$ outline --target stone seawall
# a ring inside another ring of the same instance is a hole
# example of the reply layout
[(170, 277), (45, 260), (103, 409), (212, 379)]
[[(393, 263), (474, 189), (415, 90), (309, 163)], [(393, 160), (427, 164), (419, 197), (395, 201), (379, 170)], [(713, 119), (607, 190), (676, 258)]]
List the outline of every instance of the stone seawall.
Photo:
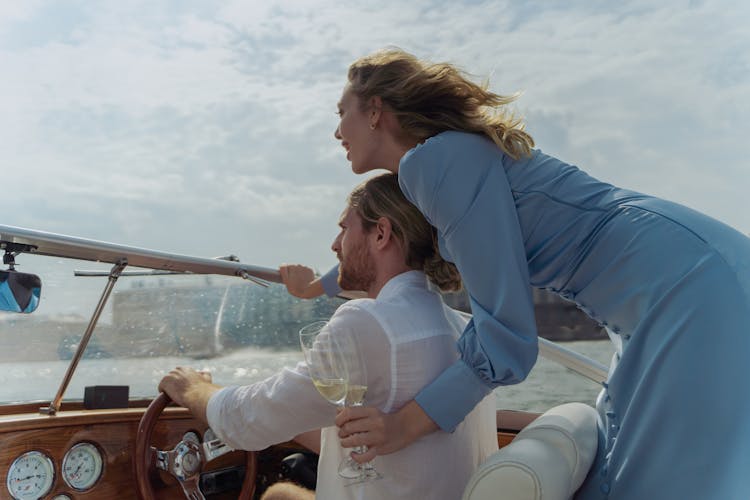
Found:
[[(602, 340), (609, 339), (603, 328), (579, 309), (573, 302), (563, 299), (557, 295), (547, 291), (538, 289), (532, 289), (537, 329), (540, 336), (553, 341)], [(467, 294), (463, 292), (444, 294), (445, 301), (453, 308), (470, 313), (470, 308)]]

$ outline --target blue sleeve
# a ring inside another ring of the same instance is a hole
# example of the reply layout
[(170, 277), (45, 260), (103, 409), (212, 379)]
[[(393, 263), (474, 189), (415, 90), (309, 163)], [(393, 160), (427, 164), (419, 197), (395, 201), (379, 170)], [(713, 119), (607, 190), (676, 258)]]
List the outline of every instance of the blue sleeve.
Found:
[(337, 264), (330, 270), (325, 274), (321, 276), (320, 281), (323, 287), (325, 294), (329, 297), (334, 297), (338, 295), (342, 290), (338, 283), (338, 278), (339, 268)]
[(417, 395), (416, 401), (442, 429), (450, 431), (496, 386), (514, 384), (523, 380), (534, 365), (538, 352), (536, 328), (524, 246), (514, 201), (502, 162), (502, 154), (492, 142), (478, 135), (455, 132), (447, 132), (431, 138), (405, 155), (400, 164), (399, 181), (405, 196), (417, 206), (438, 231), (443, 257), (457, 266), (469, 295), (473, 317), (459, 339), (460, 359)]

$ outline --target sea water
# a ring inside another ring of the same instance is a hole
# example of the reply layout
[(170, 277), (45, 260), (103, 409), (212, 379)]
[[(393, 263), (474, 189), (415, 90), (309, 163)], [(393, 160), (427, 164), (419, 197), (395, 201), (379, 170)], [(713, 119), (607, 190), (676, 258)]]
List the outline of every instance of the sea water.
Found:
[[(303, 359), (299, 349), (278, 350), (249, 347), (235, 350), (222, 356), (199, 360), (173, 356), (113, 359), (82, 359), (65, 393), (65, 399), (82, 400), (85, 386), (94, 385), (128, 385), (131, 398), (155, 396), (160, 379), (176, 366), (187, 366), (211, 372), (214, 382), (223, 385), (249, 384), (269, 377), (285, 367), (292, 367)], [(601, 386), (556, 363), (541, 357), (525, 381), (517, 385), (500, 387), (494, 393), (498, 408), (541, 412), (563, 402), (578, 401), (593, 405)], [(53, 361), (0, 362), (0, 403), (40, 400), (50, 401), (54, 398), (70, 362), (66, 360)], [(608, 366), (613, 350), (610, 341), (574, 341), (563, 345)]]

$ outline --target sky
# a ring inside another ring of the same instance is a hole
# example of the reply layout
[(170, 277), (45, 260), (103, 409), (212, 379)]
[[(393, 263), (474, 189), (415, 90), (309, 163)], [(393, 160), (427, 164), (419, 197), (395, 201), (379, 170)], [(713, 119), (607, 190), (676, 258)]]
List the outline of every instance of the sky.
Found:
[(236, 254), (246, 263), (270, 267), (286, 262), (305, 263), (325, 272), (336, 261), (330, 247), (348, 191), (364, 178), (354, 175), (334, 134), (337, 107), (348, 65), (358, 57), (387, 46), (396, 46), (434, 62), (452, 62), (500, 94), (523, 93), (515, 105), (540, 149), (613, 184), (670, 199), (706, 213), (746, 233), (750, 233), (750, 163), (746, 150), (750, 129), (750, 1), (558, 1), (398, 0), (333, 2), (318, 0), (27, 1), (0, 3), (0, 224), (203, 257)]

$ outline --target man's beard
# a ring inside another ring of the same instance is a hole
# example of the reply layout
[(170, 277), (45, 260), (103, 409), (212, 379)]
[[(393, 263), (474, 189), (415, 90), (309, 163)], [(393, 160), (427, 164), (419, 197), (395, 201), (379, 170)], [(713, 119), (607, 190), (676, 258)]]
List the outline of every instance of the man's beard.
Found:
[(369, 250), (365, 243), (352, 249), (351, 254), (340, 258), (338, 284), (344, 290), (368, 291), (375, 280), (375, 272)]

